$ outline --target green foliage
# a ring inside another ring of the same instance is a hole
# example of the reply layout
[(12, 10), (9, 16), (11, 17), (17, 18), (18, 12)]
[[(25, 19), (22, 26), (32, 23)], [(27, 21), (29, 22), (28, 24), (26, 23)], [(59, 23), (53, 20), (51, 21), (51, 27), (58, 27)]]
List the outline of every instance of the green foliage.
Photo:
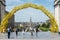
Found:
[(47, 23), (46, 27), (49, 28), (50, 28), (50, 23)]
[(36, 28), (39, 28), (40, 26), (41, 25), (37, 25)]
[(46, 22), (45, 22), (41, 25), (40, 25), (39, 29), (43, 31), (49, 31), (50, 26), (50, 22), (48, 21)]
[(27, 29), (27, 32), (31, 31), (29, 30), (31, 29)]
[(44, 23), (43, 22), (42, 27), (46, 27), (46, 23)]
[(40, 30), (45, 31), (49, 31), (49, 28), (41, 27), (40, 26)]
[(23, 27), (19, 26), (16, 27), (20, 30), (18, 31), (22, 31)]

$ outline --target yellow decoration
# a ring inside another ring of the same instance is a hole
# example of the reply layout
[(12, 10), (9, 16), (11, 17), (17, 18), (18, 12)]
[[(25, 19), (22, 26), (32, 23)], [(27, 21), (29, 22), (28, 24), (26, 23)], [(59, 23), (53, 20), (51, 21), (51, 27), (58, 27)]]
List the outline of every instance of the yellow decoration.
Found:
[[(53, 26), (49, 29), (53, 32), (58, 32), (58, 26), (54, 17), (52, 14), (53, 13), (50, 13), (46, 8), (45, 10), (44, 6), (39, 6), (35, 4), (28, 3), (24, 4), (23, 5), (14, 7), (8, 14), (6, 17), (5, 16), (1, 23), (0, 28), (0, 32), (3, 32), (3, 29), (5, 30), (4, 27), (5, 29), (8, 23), (8, 20), (18, 11), (25, 8), (31, 7), (42, 11), (42, 13), (43, 11), (45, 15), (46, 14), (50, 19), (50, 21), (52, 25), (50, 26)], [(2, 28), (2, 27), (3, 27), (3, 28)]]

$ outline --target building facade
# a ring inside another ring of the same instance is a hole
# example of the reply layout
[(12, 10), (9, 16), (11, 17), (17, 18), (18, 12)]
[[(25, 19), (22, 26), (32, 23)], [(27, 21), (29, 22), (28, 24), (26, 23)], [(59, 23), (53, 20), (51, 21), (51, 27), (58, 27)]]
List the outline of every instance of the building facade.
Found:
[(31, 16), (30, 18), (30, 22), (16, 22), (15, 23), (14, 22), (15, 26), (19, 27), (18, 26), (22, 25), (23, 27), (30, 28), (35, 28), (35, 26), (36, 26), (40, 23), (38, 22), (32, 22)]
[[(6, 1), (4, 0), (0, 0), (0, 25), (1, 23), (1, 22), (3, 19), (8, 13), (5, 9), (6, 5), (5, 4)], [(14, 15), (8, 20), (9, 22), (8, 26), (9, 25), (11, 25), (9, 26), (14, 27)]]
[(21, 26), (20, 25), (20, 24), (24, 27), (29, 28), (31, 28), (29, 27), (35, 28), (35, 26), (39, 25), (39, 22), (32, 22), (32, 26), (30, 22), (16, 22), (14, 23), (15, 27)]
[(0, 0), (0, 25), (1, 23), (1, 22), (5, 15), (5, 8), (6, 4), (5, 6), (5, 0)]
[[(14, 19), (14, 15), (7, 21), (9, 21), (8, 26), (14, 27), (14, 21), (15, 23)], [(10, 12), (6, 11), (5, 16)]]
[(55, 0), (54, 2), (55, 14), (55, 18), (57, 22), (59, 30), (60, 32), (60, 0)]

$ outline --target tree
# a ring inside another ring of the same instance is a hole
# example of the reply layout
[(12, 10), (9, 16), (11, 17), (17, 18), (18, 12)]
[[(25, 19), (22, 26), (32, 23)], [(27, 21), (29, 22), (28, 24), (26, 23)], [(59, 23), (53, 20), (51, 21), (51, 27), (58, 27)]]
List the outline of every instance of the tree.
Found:
[(49, 28), (51, 24), (49, 20), (46, 21), (47, 25), (46, 27)]
[(40, 24), (39, 24), (34, 27), (38, 28), (40, 27)]
[(48, 22), (46, 26), (48, 29), (50, 27), (50, 23)]
[(42, 27), (46, 27), (46, 23), (44, 23), (43, 22)]

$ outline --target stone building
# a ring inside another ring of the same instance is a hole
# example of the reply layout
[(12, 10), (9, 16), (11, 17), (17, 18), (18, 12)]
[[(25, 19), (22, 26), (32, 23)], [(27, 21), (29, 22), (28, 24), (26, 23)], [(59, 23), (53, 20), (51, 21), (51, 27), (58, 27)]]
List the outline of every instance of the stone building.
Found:
[(30, 22), (15, 22), (14, 25), (18, 27), (19, 25), (20, 27), (20, 24), (24, 26), (22, 27), (29, 28), (31, 27), (34, 28), (40, 23), (38, 22), (32, 22), (31, 16), (30, 18)]
[(55, 0), (54, 2), (54, 6), (55, 10), (54, 8), (55, 12), (55, 18), (57, 22), (59, 30), (60, 32), (60, 0)]
[(16, 22), (14, 23), (15, 27), (21, 26), (20, 25), (20, 24), (24, 26), (22, 27), (31, 28), (29, 27), (35, 28), (35, 26), (36, 26), (40, 23), (38, 22), (32, 22), (32, 26), (30, 22)]
[(0, 25), (1, 23), (1, 22), (5, 15), (5, 9), (6, 5), (5, 4), (5, 0), (0, 0)]
[[(0, 0), (0, 25), (2, 20), (8, 13), (5, 9), (6, 9), (5, 6), (6, 8), (5, 2), (7, 1), (3, 0)], [(12, 27), (14, 27), (14, 16), (12, 16), (9, 20), (9, 25)]]
[[(8, 26), (14, 27), (14, 21), (15, 23), (14, 19), (14, 15), (8, 20), (9, 22)], [(4, 15), (6, 15), (10, 12), (6, 11), (5, 11), (6, 14)]]

